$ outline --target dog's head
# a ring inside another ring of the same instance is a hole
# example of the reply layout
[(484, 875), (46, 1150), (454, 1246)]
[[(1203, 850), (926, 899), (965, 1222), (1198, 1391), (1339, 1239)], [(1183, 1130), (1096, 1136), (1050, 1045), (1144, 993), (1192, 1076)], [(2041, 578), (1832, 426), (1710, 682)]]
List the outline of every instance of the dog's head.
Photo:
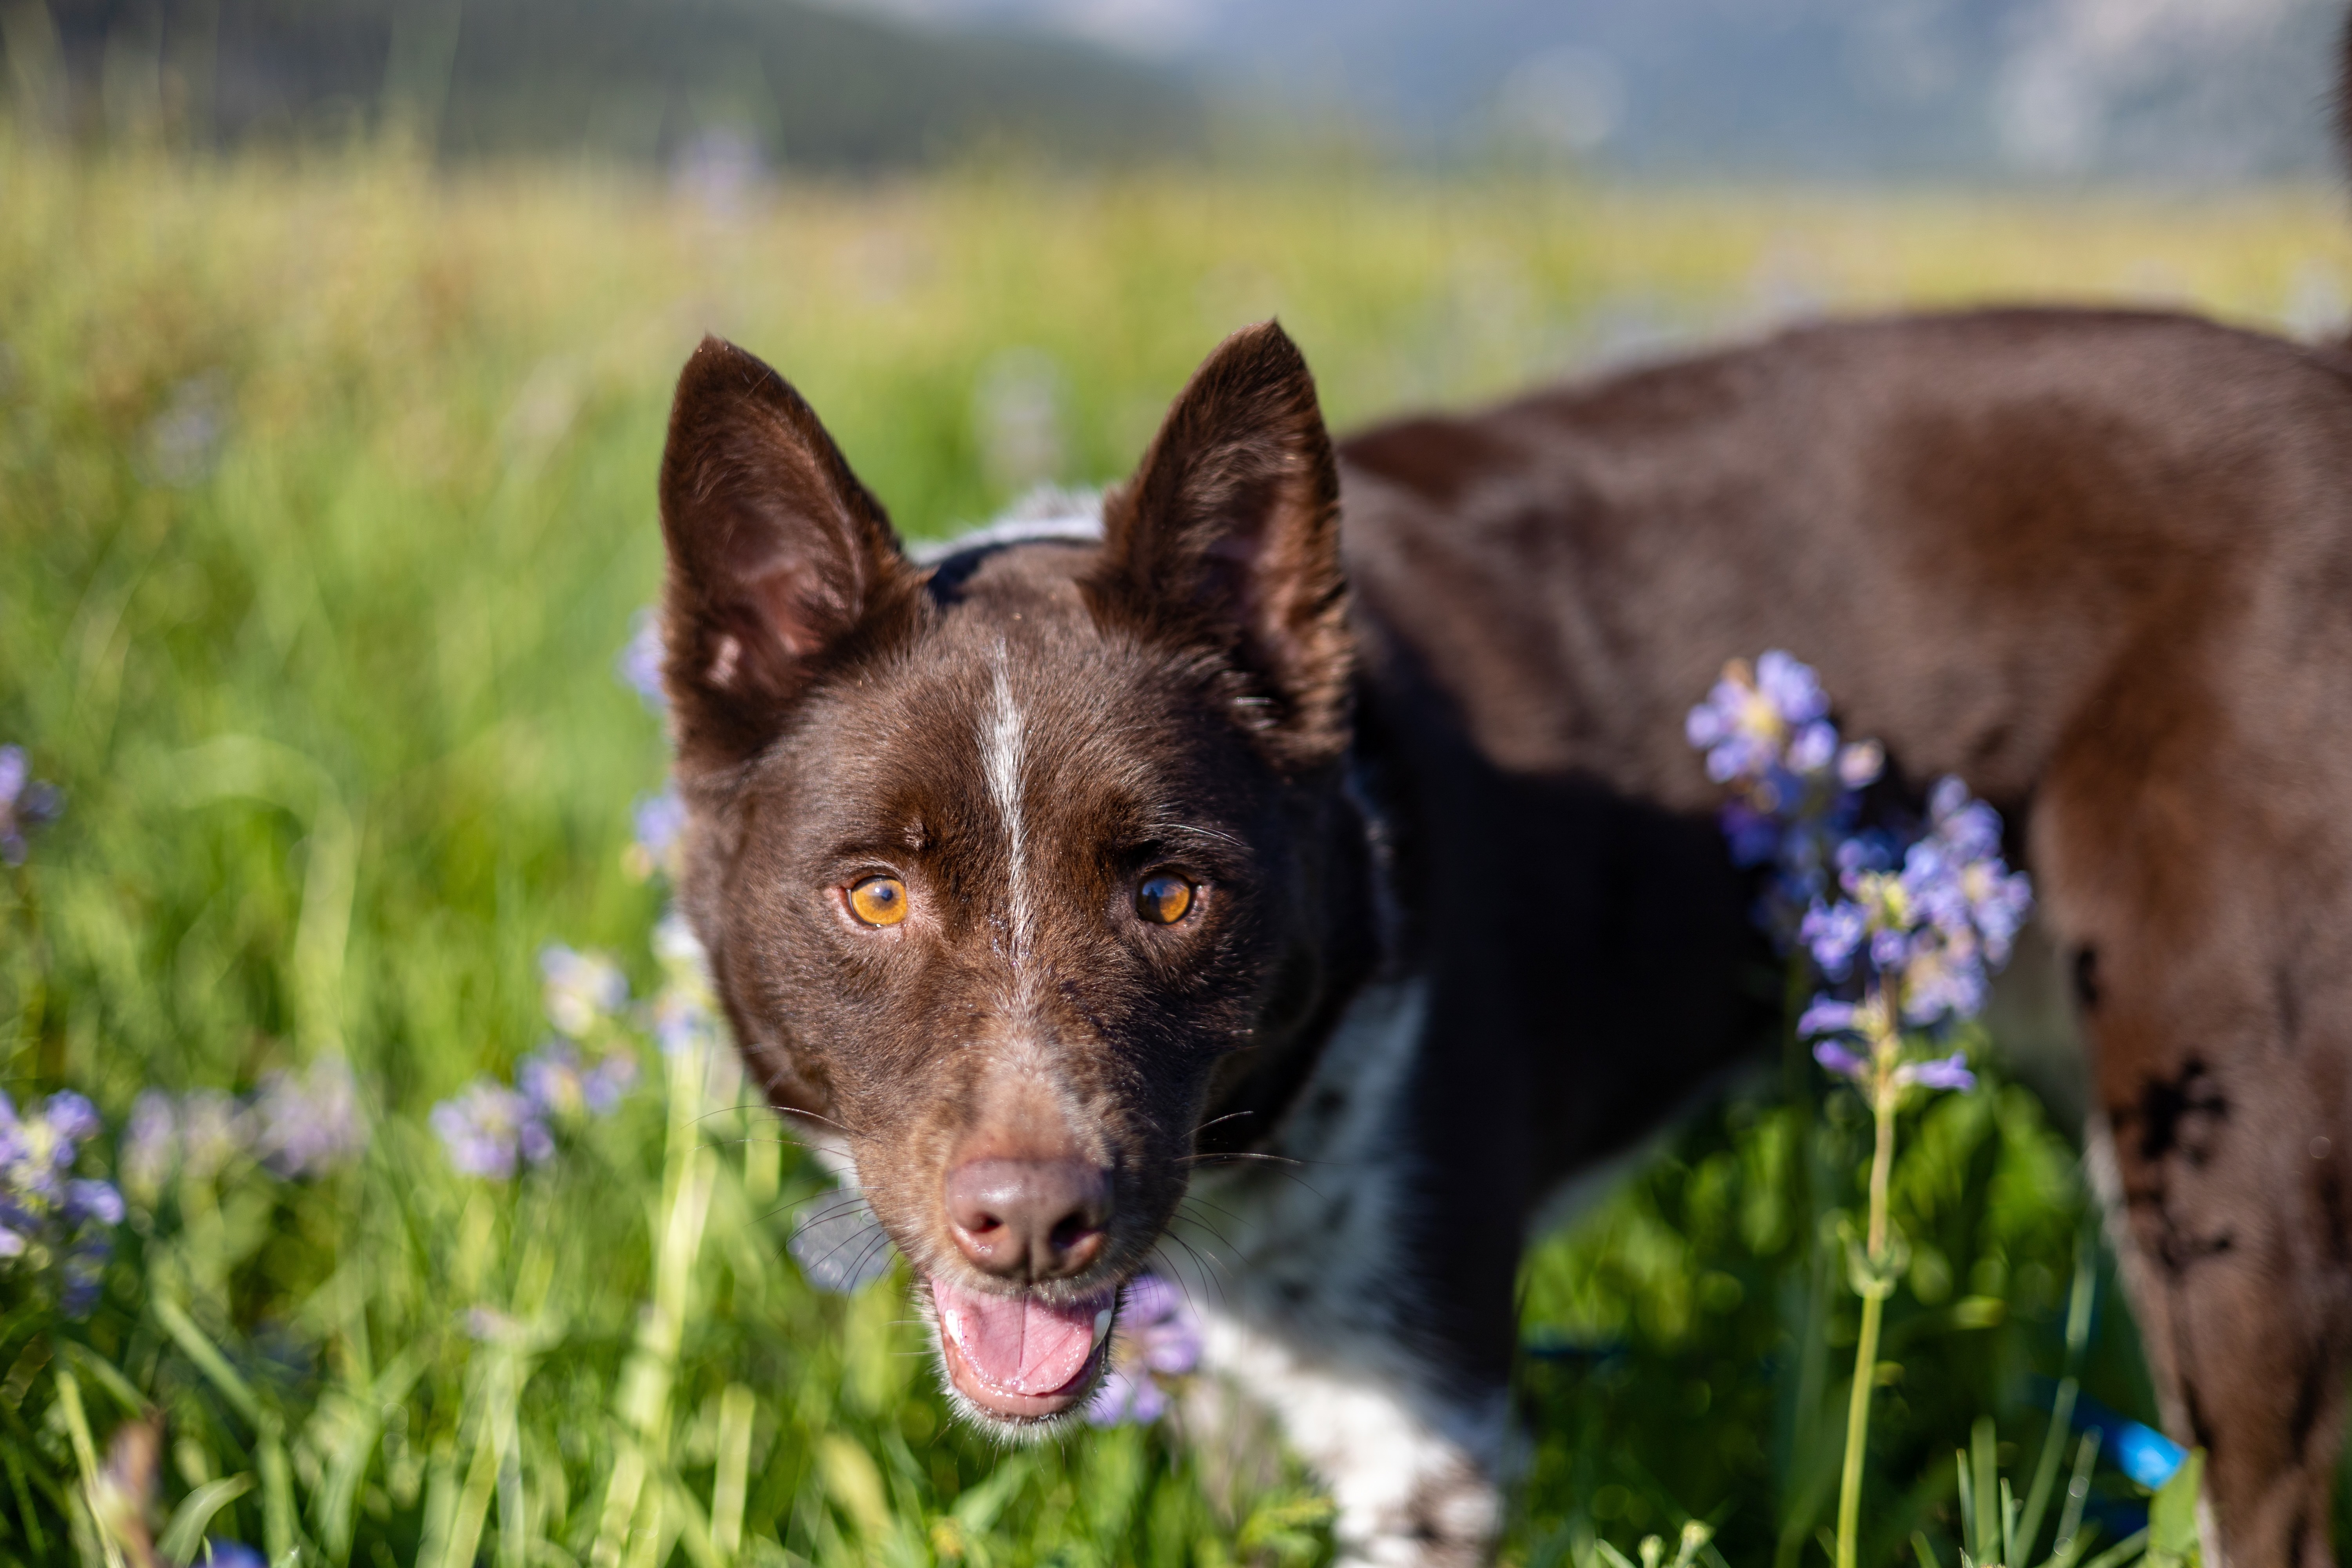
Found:
[(935, 1303), (945, 1372), (970, 1414), (1003, 1426), (1037, 1425), (1072, 1409), (1094, 1382), (1119, 1285), (1139, 1269), (1181, 1200), (1206, 1107), (1329, 998), (1337, 778), (1349, 737), (1349, 646), (1338, 552), (1336, 470), (1306, 365), (1271, 322), (1228, 339), (1183, 390), (1132, 480), (1106, 498), (1102, 542), (1031, 542), (915, 565), (806, 403), (764, 363), (709, 339), (681, 375), (660, 482), (669, 569), (663, 610), (679, 776), (690, 810), (684, 901), (747, 1059), (776, 1104), (845, 1142), (865, 1197)]

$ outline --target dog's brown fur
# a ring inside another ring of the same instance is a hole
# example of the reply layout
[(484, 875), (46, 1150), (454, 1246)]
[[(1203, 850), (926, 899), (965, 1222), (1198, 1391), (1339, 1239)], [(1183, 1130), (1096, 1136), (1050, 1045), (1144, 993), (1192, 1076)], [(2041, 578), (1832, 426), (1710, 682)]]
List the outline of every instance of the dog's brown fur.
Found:
[[(1115, 1195), (1107, 1247), (1083, 1275), (1027, 1289), (1073, 1300), (1143, 1267), (1206, 1158), (1228, 1214), (1275, 1215), (1277, 1200), (1225, 1154), (1350, 1149), (1310, 1214), (1238, 1222), (1230, 1363), (1259, 1376), (1343, 1499), (1342, 1541), (1364, 1562), (1472, 1562), (1493, 1529), (1491, 1413), (1509, 1371), (1513, 1272), (1528, 1219), (1565, 1178), (1628, 1146), (1769, 1027), (1744, 976), (1763, 958), (1680, 720), (1727, 657), (1783, 646), (1818, 667), (1853, 732), (1881, 736), (1906, 777), (1957, 773), (2021, 824), (2048, 932), (2069, 956), (2095, 1076), (2095, 1152), (2114, 1177), (2117, 1230), (2173, 1432), (2207, 1448), (2215, 1549), (2231, 1563), (2323, 1565), (2352, 1316), (2352, 368), (2341, 356), (2173, 315), (2010, 310), (1833, 325), (1457, 417), (1391, 424), (1331, 452), (1298, 354), (1271, 325), (1229, 340), (1184, 391), (1135, 479), (1107, 500), (1104, 542), (990, 544), (916, 567), (800, 398), (740, 350), (708, 342), (682, 377), (663, 477), (668, 672), (692, 826), (686, 900), (737, 1033), (777, 1104), (842, 1143), (876, 1215), (921, 1273), (965, 1279), (938, 1196), (962, 1150), (1046, 1140), (1104, 1170)], [(877, 868), (905, 879), (914, 912), (885, 931), (845, 915), (843, 889)], [(1138, 878), (1172, 866), (1200, 889), (1184, 921), (1147, 927), (1129, 910)], [(1378, 1397), (1411, 1461), (1365, 1463), (1339, 1404)], [(1372, 1237), (1346, 1254), (1280, 1237)]]

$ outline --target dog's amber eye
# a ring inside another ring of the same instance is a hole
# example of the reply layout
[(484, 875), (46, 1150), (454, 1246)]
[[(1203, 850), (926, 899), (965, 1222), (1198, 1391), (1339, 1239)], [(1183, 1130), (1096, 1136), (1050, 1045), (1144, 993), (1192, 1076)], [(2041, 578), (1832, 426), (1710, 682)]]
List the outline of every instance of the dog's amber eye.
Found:
[(884, 927), (895, 925), (905, 918), (908, 909), (907, 890), (899, 879), (885, 876), (874, 876), (860, 881), (848, 889), (850, 910), (858, 920), (870, 926)]
[(1195, 895), (1194, 886), (1181, 875), (1163, 871), (1148, 876), (1137, 888), (1135, 908), (1139, 917), (1150, 923), (1171, 924), (1182, 918), (1192, 907)]

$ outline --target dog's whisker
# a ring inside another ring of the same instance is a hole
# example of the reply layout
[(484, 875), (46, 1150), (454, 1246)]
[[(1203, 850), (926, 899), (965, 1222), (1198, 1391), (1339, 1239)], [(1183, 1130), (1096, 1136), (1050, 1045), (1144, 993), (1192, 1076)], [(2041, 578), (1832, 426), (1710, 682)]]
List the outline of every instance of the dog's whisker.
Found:
[[(1222, 1268), (1205, 1257), (1186, 1239), (1171, 1231), (1168, 1235), (1199, 1264), (1202, 1281), (1215, 1288), (1221, 1307), (1226, 1302), (1222, 1276)], [(1190, 1284), (1180, 1276), (1180, 1287), (1185, 1290), (1188, 1302), (1197, 1307), (1192, 1297)]]
[(1214, 1223), (1197, 1214), (1185, 1216), (1191, 1224), (1196, 1226), (1211, 1239), (1238, 1259), (1239, 1251), (1231, 1239), (1223, 1234)]
[(854, 1212), (864, 1204), (863, 1198), (856, 1196), (844, 1198), (829, 1196), (823, 1199), (809, 1199), (782, 1205), (761, 1217), (766, 1218), (800, 1209), (803, 1211), (798, 1222), (803, 1226), (819, 1225)]
[(1304, 1165), (1318, 1163), (1289, 1156), (1246, 1151), (1204, 1152), (1178, 1157), (1177, 1163), (1189, 1164), (1213, 1162), (1252, 1161), (1291, 1165)]
[(1251, 1110), (1241, 1110), (1213, 1118), (1201, 1123), (1193, 1131), (1193, 1135), (1196, 1139), (1201, 1133), (1213, 1127), (1230, 1121), (1254, 1116), (1256, 1112)]
[(1188, 1193), (1179, 1202), (1180, 1208), (1189, 1205), (1210, 1209), (1238, 1222), (1244, 1217), (1234, 1211), (1196, 1194)]

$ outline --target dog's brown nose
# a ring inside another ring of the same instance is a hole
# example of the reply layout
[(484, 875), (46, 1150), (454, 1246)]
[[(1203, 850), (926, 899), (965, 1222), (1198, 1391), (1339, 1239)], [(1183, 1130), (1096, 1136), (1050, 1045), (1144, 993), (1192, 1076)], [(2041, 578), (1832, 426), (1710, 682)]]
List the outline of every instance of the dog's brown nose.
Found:
[(1100, 1251), (1110, 1210), (1109, 1173), (1077, 1160), (1023, 1160), (983, 1157), (959, 1164), (949, 1173), (945, 1185), (947, 1213), (957, 1246), (977, 1268), (1002, 1278), (1026, 1283), (1066, 1278), (1084, 1270)]

